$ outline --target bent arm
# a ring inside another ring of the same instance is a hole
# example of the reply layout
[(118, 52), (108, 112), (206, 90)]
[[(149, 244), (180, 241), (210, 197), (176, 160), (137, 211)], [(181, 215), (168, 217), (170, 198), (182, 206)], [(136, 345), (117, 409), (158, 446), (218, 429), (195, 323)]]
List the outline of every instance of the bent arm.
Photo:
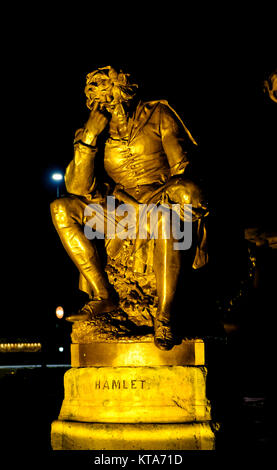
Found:
[(67, 167), (65, 174), (65, 183), (67, 191), (72, 194), (80, 196), (86, 196), (94, 190), (96, 184), (94, 168), (94, 162), (97, 151), (97, 147), (86, 144), (82, 141), (83, 129), (79, 129), (75, 134), (74, 145), (74, 157)]
[(186, 168), (190, 163), (188, 154), (191, 147), (197, 144), (191, 134), (175, 111), (167, 104), (160, 104), (160, 129), (163, 147), (168, 159), (168, 161), (170, 168), (170, 176), (180, 175), (184, 173)]

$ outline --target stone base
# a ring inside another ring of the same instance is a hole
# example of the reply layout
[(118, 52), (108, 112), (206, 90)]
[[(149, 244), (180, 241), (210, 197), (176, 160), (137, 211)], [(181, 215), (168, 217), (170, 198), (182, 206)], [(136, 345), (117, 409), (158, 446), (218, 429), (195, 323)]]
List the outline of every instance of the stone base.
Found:
[(183, 340), (181, 344), (174, 346), (172, 350), (164, 351), (156, 348), (153, 338), (141, 342), (133, 341), (96, 342), (87, 344), (77, 343), (71, 344), (71, 361), (72, 367), (78, 367), (131, 366), (135, 367), (142, 366), (162, 366), (166, 365), (175, 366), (179, 366), (183, 365), (190, 366), (201, 366), (205, 364), (205, 346), (203, 340), (199, 339), (189, 340)]
[(198, 339), (183, 342), (169, 351), (161, 351), (154, 346), (153, 339), (142, 342), (130, 341), (104, 342), (96, 342), (88, 344), (72, 344), (71, 350), (73, 367), (66, 372), (64, 378), (64, 398), (58, 420), (52, 423), (52, 446), (54, 450), (194, 450), (210, 450), (214, 448), (215, 437), (211, 427), (211, 413), (210, 404), (206, 397), (206, 373), (204, 347), (203, 341)]
[(209, 423), (169, 424), (124, 424), (82, 423), (58, 420), (52, 423), (51, 441), (53, 450), (173, 450), (214, 450), (215, 437), (213, 432)]
[(65, 394), (59, 417), (62, 420), (100, 423), (181, 423), (197, 421), (201, 422), (210, 420), (210, 405), (206, 397), (206, 367), (192, 366), (158, 366), (154, 367), (98, 367), (72, 368), (65, 373), (64, 380), (64, 386)]

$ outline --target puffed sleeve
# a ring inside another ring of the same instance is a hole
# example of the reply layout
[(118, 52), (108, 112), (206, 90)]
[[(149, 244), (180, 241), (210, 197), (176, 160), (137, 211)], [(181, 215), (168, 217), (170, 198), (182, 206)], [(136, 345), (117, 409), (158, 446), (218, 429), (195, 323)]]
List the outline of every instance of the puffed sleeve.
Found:
[(94, 162), (97, 151), (97, 148), (84, 144), (81, 139), (82, 137), (83, 129), (79, 129), (75, 134), (74, 145), (74, 157), (67, 167), (65, 174), (65, 183), (67, 191), (72, 194), (80, 196), (86, 196), (92, 192), (96, 186), (94, 166)]
[(189, 151), (192, 146), (197, 144), (196, 142), (176, 112), (165, 102), (160, 104), (160, 129), (163, 147), (169, 162), (171, 176), (182, 174), (185, 170), (189, 163)]

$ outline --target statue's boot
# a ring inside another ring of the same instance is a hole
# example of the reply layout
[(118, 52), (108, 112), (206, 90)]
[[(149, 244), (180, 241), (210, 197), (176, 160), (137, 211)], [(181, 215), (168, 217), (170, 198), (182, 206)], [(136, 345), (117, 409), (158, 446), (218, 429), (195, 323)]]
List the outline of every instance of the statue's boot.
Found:
[(165, 323), (157, 319), (154, 319), (154, 342), (157, 347), (162, 350), (171, 350), (176, 343), (176, 340), (172, 331), (172, 328), (170, 323)]
[(166, 350), (172, 349), (175, 344), (179, 344), (180, 340), (175, 335), (172, 328), (172, 318), (171, 311), (177, 287), (181, 264), (180, 251), (173, 249), (174, 239), (160, 239), (160, 238), (155, 241), (154, 260), (154, 264), (153, 266), (156, 278), (158, 301), (158, 306), (155, 320), (154, 321), (154, 340), (155, 344), (159, 349)]
[(117, 308), (117, 304), (112, 301), (113, 300), (107, 299), (93, 299), (85, 304), (77, 313), (66, 317), (66, 320), (70, 322), (84, 321), (88, 321), (94, 317), (101, 314), (113, 311)]
[(67, 318), (70, 321), (82, 321), (90, 319), (93, 312), (98, 314), (114, 310), (116, 307), (116, 303), (114, 299), (114, 292), (103, 269), (97, 250), (92, 241), (87, 239), (81, 227), (82, 209), (78, 205), (78, 199), (62, 198), (55, 201), (51, 204), (51, 211), (53, 222), (63, 245), (68, 254), (80, 272), (85, 278), (90, 286), (93, 299), (89, 302), (77, 313)]

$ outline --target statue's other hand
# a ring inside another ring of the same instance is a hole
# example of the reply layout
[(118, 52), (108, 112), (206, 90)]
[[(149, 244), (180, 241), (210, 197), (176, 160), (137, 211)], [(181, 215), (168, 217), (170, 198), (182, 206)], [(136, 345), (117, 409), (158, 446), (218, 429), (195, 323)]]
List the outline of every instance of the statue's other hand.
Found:
[(180, 205), (187, 204), (191, 204), (193, 207), (198, 208), (202, 207), (203, 203), (204, 203), (201, 189), (196, 184), (191, 181), (187, 180), (180, 180), (175, 182), (174, 182), (167, 188), (166, 192), (170, 198), (174, 203), (179, 203)]

